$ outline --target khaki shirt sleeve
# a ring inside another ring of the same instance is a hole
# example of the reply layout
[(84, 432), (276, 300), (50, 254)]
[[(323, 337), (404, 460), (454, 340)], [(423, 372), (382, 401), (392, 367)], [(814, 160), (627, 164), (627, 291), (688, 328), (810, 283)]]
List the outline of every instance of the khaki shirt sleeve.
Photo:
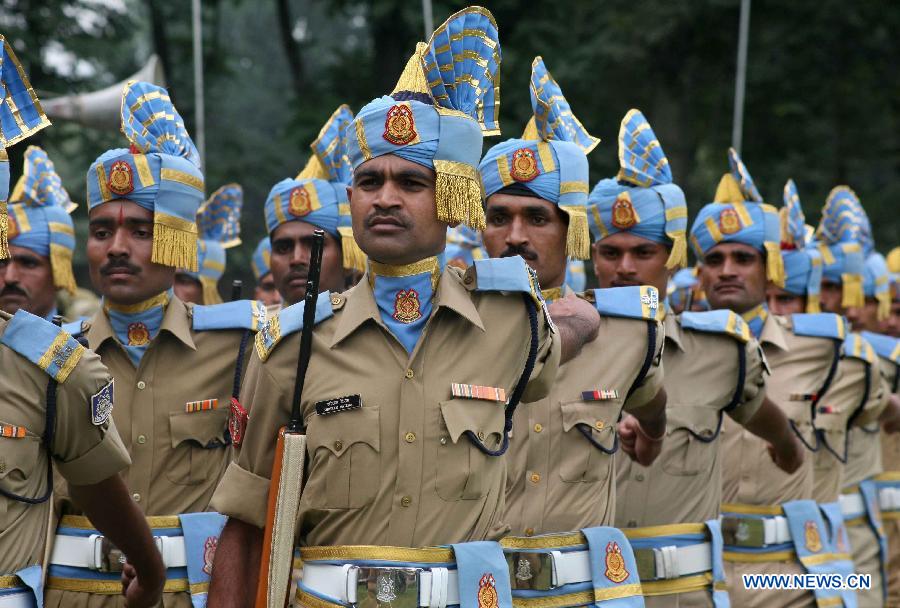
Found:
[(91, 398), (112, 380), (106, 368), (92, 351), (86, 351), (74, 371), (65, 382), (57, 386), (56, 422), (52, 446), (52, 452), (60, 474), (72, 485), (88, 485), (97, 483), (121, 471), (130, 465), (131, 461), (112, 420), (112, 416), (102, 425), (93, 425)]
[[(211, 500), (211, 508), (223, 514), (262, 528), (265, 524), (270, 479), (279, 429), (286, 425), (290, 416), (289, 393), (268, 372), (267, 365), (285, 351), (296, 352), (296, 350), (282, 343), (264, 364), (254, 350), (247, 371), (240, 398), (241, 403), (249, 412), (249, 419), (236, 461), (230, 463)], [(298, 339), (299, 334), (290, 338)]]
[(764, 353), (756, 340), (752, 339), (744, 345), (746, 357), (746, 366), (744, 386), (741, 399), (734, 409), (728, 412), (731, 418), (742, 425), (749, 421), (757, 412), (766, 395), (765, 386), (766, 365)]
[[(645, 405), (655, 397), (664, 384), (664, 371), (662, 359), (663, 346), (665, 342), (665, 331), (663, 322), (656, 322), (656, 338), (653, 357), (651, 364), (646, 375), (642, 381), (634, 390), (625, 402), (624, 407), (625, 411), (632, 411)], [(639, 370), (643, 365), (643, 359), (639, 364)]]
[(888, 404), (890, 395), (890, 385), (887, 377), (883, 376), (884, 368), (878, 362), (870, 366), (868, 393), (868, 398), (865, 403), (861, 412), (853, 421), (853, 426), (863, 426), (876, 422), (881, 415)]
[(539, 311), (539, 347), (535, 365), (520, 402), (530, 403), (547, 397), (555, 380), (559, 366), (561, 348), (559, 331), (551, 331), (546, 316)]

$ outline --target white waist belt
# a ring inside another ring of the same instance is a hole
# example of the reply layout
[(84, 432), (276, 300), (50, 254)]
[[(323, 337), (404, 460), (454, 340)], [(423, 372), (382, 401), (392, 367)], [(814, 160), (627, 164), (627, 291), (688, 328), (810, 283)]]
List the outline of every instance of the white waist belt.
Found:
[(882, 511), (893, 511), (900, 510), (900, 488), (894, 487), (883, 487), (879, 489), (879, 506)]
[[(348, 564), (340, 565), (304, 563), (302, 575), (302, 584), (311, 590), (345, 604), (357, 604), (360, 598), (357, 597), (357, 586), (360, 567)], [(418, 573), (419, 583), (419, 596), (418, 607), (442, 608), (452, 604), (459, 604), (458, 573), (455, 569), (438, 567), (421, 569)], [(387, 568), (371, 568), (375, 570)]]
[(34, 608), (36, 605), (34, 599), (34, 595), (32, 591), (29, 590), (18, 593), (7, 595), (0, 597), (0, 608)]
[[(56, 534), (53, 549), (50, 560), (51, 565), (85, 568), (96, 570), (102, 569), (104, 560), (103, 549), (104, 536), (95, 534), (85, 537), (79, 537)], [(163, 559), (166, 568), (185, 567), (187, 564), (184, 537), (155, 536), (154, 539)], [(0, 608), (5, 608), (4, 604), (0, 604)]]
[(642, 572), (641, 580), (654, 580), (673, 579), (685, 576), (712, 571), (712, 547), (710, 542), (704, 542), (699, 544), (682, 547), (669, 546), (642, 549), (634, 548), (635, 557), (640, 553), (652, 551), (655, 565), (654, 577), (645, 579)]
[(852, 494), (841, 494), (839, 497), (839, 502), (842, 514), (845, 519), (853, 519), (865, 515), (866, 511), (865, 505), (861, 493), (854, 493)]

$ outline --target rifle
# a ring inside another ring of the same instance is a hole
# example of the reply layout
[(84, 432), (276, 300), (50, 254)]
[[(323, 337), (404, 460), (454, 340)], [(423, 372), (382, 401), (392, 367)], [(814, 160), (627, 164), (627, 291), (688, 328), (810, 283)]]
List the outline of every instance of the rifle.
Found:
[(313, 332), (324, 241), (324, 231), (317, 229), (314, 233), (309, 272), (304, 300), (303, 323), (300, 339), (300, 349), (294, 386), (291, 416), (287, 426), (279, 430), (270, 481), (265, 528), (255, 606), (257, 608), (281, 608), (285, 606), (289, 590), (296, 522), (303, 482), (306, 447), (306, 437), (301, 408), (301, 399), (311, 353)]
[(230, 300), (235, 301), (240, 300), (242, 295), (242, 281), (238, 279), (234, 279), (232, 283), (231, 292), (231, 296)]

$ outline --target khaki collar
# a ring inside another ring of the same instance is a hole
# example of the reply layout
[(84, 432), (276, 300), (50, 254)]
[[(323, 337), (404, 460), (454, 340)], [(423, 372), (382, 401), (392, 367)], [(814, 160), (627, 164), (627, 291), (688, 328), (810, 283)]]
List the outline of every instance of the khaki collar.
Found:
[(789, 349), (784, 330), (775, 318), (775, 316), (770, 312), (765, 321), (759, 340), (760, 344), (768, 343), (782, 350), (788, 351)]
[[(158, 336), (164, 331), (169, 332), (192, 350), (197, 350), (191, 334), (192, 322), (186, 306), (179, 298), (172, 296), (166, 308)], [(95, 314), (90, 323), (90, 327), (86, 334), (90, 348), (96, 351), (105, 342), (110, 339), (115, 340), (115, 333), (105, 312), (101, 310)]]
[(664, 315), (663, 321), (665, 334), (665, 339), (671, 339), (672, 341), (680, 350), (685, 351), (683, 344), (681, 326), (675, 315), (670, 312)]
[[(384, 327), (368, 276), (364, 275), (358, 284), (345, 293), (346, 299), (331, 345), (332, 348), (338, 344), (351, 334), (365, 322), (370, 320)], [(432, 318), (442, 308), (449, 308), (484, 332), (484, 325), (468, 290), (463, 286), (459, 269), (449, 266), (441, 274), (435, 297)]]

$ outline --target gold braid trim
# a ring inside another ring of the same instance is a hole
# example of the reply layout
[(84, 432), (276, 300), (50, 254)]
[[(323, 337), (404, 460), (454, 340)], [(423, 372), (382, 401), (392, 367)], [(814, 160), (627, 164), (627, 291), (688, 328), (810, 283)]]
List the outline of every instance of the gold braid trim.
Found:
[(483, 206), (483, 190), (476, 168), (461, 162), (442, 160), (433, 160), (436, 173), (435, 196), (437, 211), (437, 216), (440, 221), (448, 223), (463, 223), (476, 230), (481, 231), (485, 229), (486, 224)]
[(513, 608), (564, 608), (574, 606), (581, 606), (593, 604), (595, 600), (593, 589), (569, 594), (551, 596), (526, 598), (518, 597), (513, 597)]
[(344, 561), (364, 560), (371, 561), (392, 561), (435, 564), (455, 564), (455, 559), (452, 549), (434, 547), (430, 548), (418, 548), (353, 545), (344, 546), (328, 546), (306, 547), (301, 548), (300, 553), (304, 562), (337, 560)]
[(673, 245), (669, 256), (665, 264), (666, 268), (670, 269), (677, 268), (684, 268), (687, 264), (687, 242), (684, 230), (668, 235), (672, 241)]
[(63, 289), (74, 295), (77, 287), (72, 268), (72, 260), (73, 252), (65, 246), (51, 242), (50, 247), (50, 259), (54, 285), (58, 289)]
[(0, 200), (0, 259), (5, 259), (11, 256), (10, 255), (8, 245), (8, 213), (6, 200)]
[(569, 223), (567, 232), (566, 249), (566, 255), (571, 258), (585, 260), (590, 258), (590, 236), (586, 211), (583, 207), (569, 206), (562, 206), (561, 204), (560, 209), (569, 215)]
[(154, 213), (154, 226), (153, 245), (151, 257), (152, 262), (171, 267), (182, 268), (194, 272), (198, 271), (197, 244), (197, 226), (195, 222), (190, 222), (174, 216), (158, 213)]
[(203, 303), (205, 305), (221, 304), (223, 301), (218, 290), (217, 280), (208, 277), (200, 276), (199, 279), (202, 287)]
[(861, 275), (857, 274), (848, 274), (846, 273), (841, 275), (842, 285), (842, 307), (846, 308), (855, 307), (862, 307), (865, 302), (863, 287), (863, 280)]
[[(46, 589), (105, 595), (122, 595), (122, 585), (121, 580), (83, 579), (56, 577), (50, 576), (47, 582)], [(183, 579), (167, 579), (163, 589), (163, 593), (172, 593), (189, 591), (190, 587), (187, 578)]]
[(891, 314), (891, 293), (889, 289), (881, 293), (876, 294), (875, 297), (878, 303), (877, 314), (877, 321), (883, 321), (889, 318)]
[(820, 298), (819, 294), (807, 294), (806, 313), (821, 313)]
[(341, 237), (342, 257), (342, 264), (345, 269), (354, 269), (363, 272), (366, 270), (366, 263), (367, 257), (361, 249), (356, 241), (351, 227), (347, 226), (338, 227), (338, 231)]
[(785, 272), (784, 265), (779, 243), (773, 242), (765, 242), (764, 245), (766, 252), (766, 259), (767, 279), (779, 287), (783, 287), (785, 280)]

